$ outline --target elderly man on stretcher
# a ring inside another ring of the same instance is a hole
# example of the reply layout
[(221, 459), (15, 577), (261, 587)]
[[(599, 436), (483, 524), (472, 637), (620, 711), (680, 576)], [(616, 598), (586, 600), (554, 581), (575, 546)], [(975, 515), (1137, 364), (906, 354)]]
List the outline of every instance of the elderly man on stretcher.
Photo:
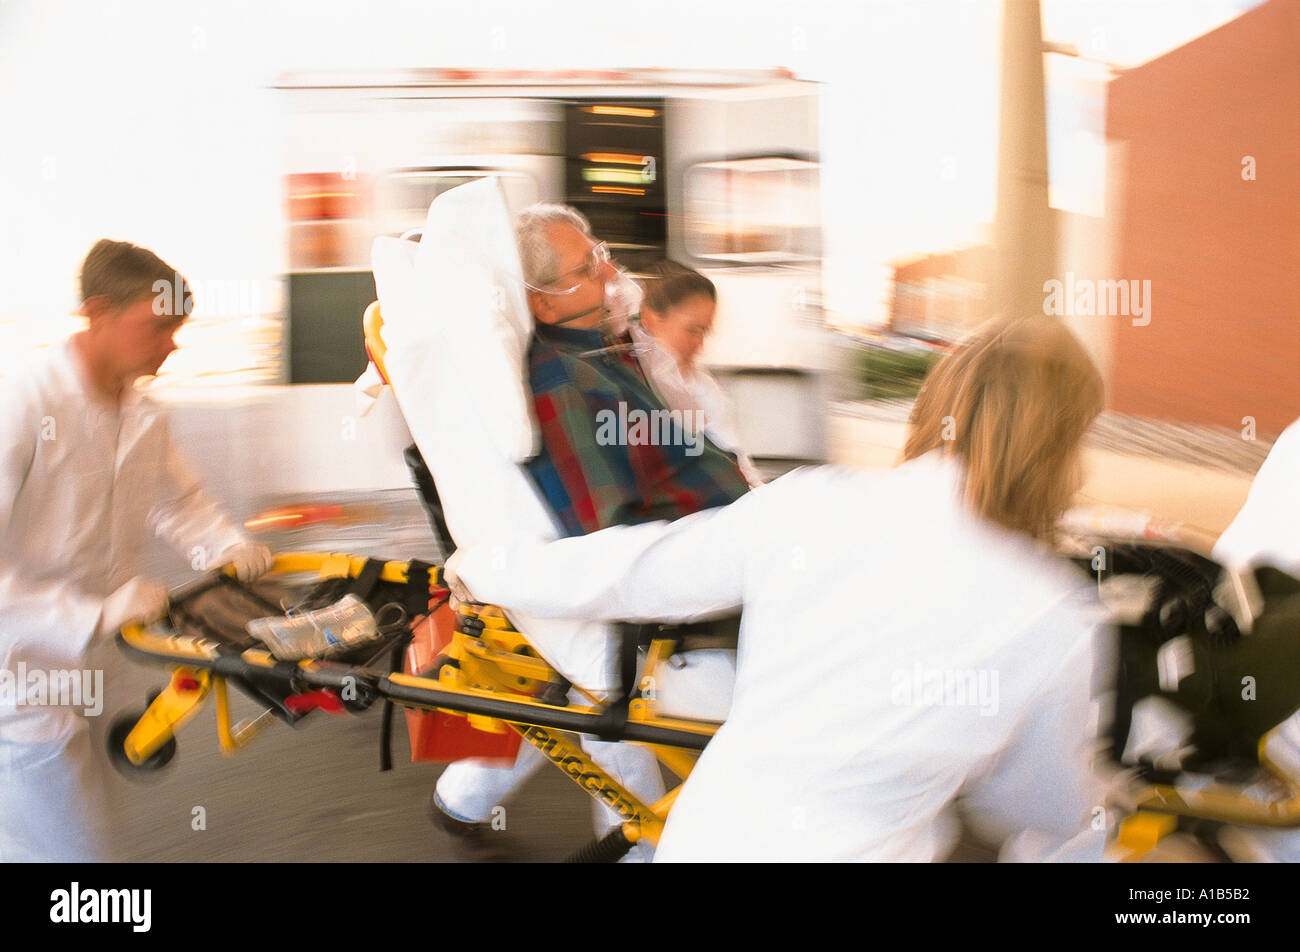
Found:
[[(437, 486), (449, 531), (458, 547), (503, 535), (543, 539), (583, 534), (613, 525), (671, 519), (735, 501), (749, 488), (735, 461), (692, 427), (689, 416), (670, 414), (635, 358), (623, 314), (611, 315), (611, 293), (620, 276), (580, 214), (562, 205), (535, 206), (522, 214), (513, 235), (496, 184), (485, 181), (455, 189), (434, 201), (420, 246), (382, 239), (376, 243), (374, 266), (384, 319), (388, 374), (400, 406)], [(467, 760), (451, 765), (439, 780), (433, 803), (444, 830), (479, 835), (493, 808), (543, 761), (527, 746), (513, 767)], [(515, 618), (535, 646), (571, 682), (599, 695), (616, 687), (609, 630), (603, 625)], [(633, 793), (654, 801), (663, 793), (657, 766), (650, 752), (623, 744), (587, 743), (593, 758)], [(718, 668), (690, 674), (705, 687), (704, 697), (687, 698), (681, 714), (721, 717), (726, 708), (733, 663), (715, 653), (701, 662)], [(610, 427), (607, 419), (635, 419), (638, 414), (664, 424), (652, 432)], [(617, 822), (612, 812), (599, 821), (608, 826)]]

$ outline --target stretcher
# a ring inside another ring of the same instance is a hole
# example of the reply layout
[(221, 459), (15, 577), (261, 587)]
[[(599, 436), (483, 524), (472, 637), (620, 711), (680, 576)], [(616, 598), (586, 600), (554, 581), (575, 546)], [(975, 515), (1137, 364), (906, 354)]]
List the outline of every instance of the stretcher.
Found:
[[(591, 760), (574, 734), (647, 745), (670, 772), (683, 781), (718, 724), (662, 715), (652, 685), (677, 646), (672, 635), (649, 638), (641, 678), (628, 681), (627, 689), (611, 702), (572, 703), (567, 697), (571, 685), (545, 662), (495, 606), (464, 605), (452, 612), (438, 566), (325, 553), (278, 554), (271, 573), (275, 580), (296, 578), (334, 595), (362, 584), (368, 606), (379, 617), (395, 618), (381, 638), (334, 660), (280, 660), (244, 632), (247, 620), (282, 611), (260, 588), (239, 583), (229, 571), (217, 572), (174, 594), (167, 620), (150, 625), (126, 625), (117, 638), (127, 655), (172, 669), (168, 685), (150, 698), (147, 708), (116, 719), (108, 732), (109, 756), (123, 773), (146, 773), (166, 766), (176, 751), (176, 736), (210, 696), (215, 700), (218, 740), (223, 752), (234, 755), (275, 720), (292, 725), (313, 713), (360, 714), (379, 702), (417, 712), (438, 712), (463, 720), (463, 727), (487, 740), (509, 732), (531, 745), (590, 796), (614, 810), (624, 822), (573, 856), (578, 861), (615, 861), (640, 839), (656, 844), (677, 789), (655, 803), (643, 803)], [(427, 671), (406, 672), (393, 663), (424, 625), (446, 633)], [(228, 692), (233, 685), (265, 708), (260, 715), (232, 725)], [(628, 658), (643, 639), (628, 630)]]
[[(233, 755), (275, 720), (292, 725), (316, 711), (359, 715), (381, 702), (415, 712), (439, 712), (488, 744), (508, 734), (534, 747), (587, 794), (618, 812), (623, 824), (572, 857), (592, 862), (616, 859), (641, 838), (655, 845), (681, 784), (655, 803), (642, 802), (594, 763), (577, 741), (576, 733), (645, 745), (682, 782), (719, 724), (663, 714), (652, 687), (680, 645), (671, 631), (647, 639), (627, 630), (625, 672), (630, 680), (634, 647), (645, 647), (642, 674), (613, 702), (572, 702), (571, 685), (534, 650), (497, 606), (465, 605), (452, 612), (438, 566), (320, 553), (277, 555), (272, 575), (334, 585), (333, 596), (368, 573), (378, 576), (366, 599), (374, 613), (397, 618), (382, 639), (336, 660), (281, 661), (242, 633), (242, 622), (279, 606), (222, 571), (176, 593), (166, 623), (125, 626), (118, 638), (129, 655), (173, 669), (169, 682), (143, 710), (115, 721), (109, 733), (110, 756), (127, 773), (157, 770), (172, 760), (178, 734), (209, 696), (214, 697), (221, 750)], [(1119, 794), (1123, 815), (1109, 852), (1118, 861), (1139, 862), (1174, 833), (1190, 834), (1220, 859), (1236, 859), (1224, 829), (1293, 829), (1300, 826), (1300, 749), (1297, 743), (1300, 691), (1292, 677), (1300, 658), (1294, 635), (1300, 616), (1300, 582), (1266, 568), (1254, 574), (1263, 598), (1243, 621), (1238, 605), (1227, 611), (1220, 567), (1194, 550), (1162, 541), (1092, 537), (1069, 553), (1105, 587), (1120, 578), (1145, 580), (1147, 608), (1118, 621), (1117, 691), (1105, 756), (1125, 771)], [(1120, 764), (1138, 701), (1153, 696), (1166, 697), (1196, 714), (1198, 750), (1176, 769), (1143, 758)], [(1269, 658), (1276, 677), (1259, 686), (1266, 702), (1239, 706), (1250, 718), (1224, 710), (1239, 668), (1225, 659), (1237, 656), (1267, 679)], [(1158, 678), (1159, 646), (1186, 637), (1197, 664), (1174, 683)], [(418, 671), (392, 664), (422, 627), (441, 630), (431, 662)], [(266, 707), (261, 715), (232, 725), (228, 692), (232, 685)], [(202, 603), (218, 592), (227, 600), (223, 609)]]
[[(156, 770), (170, 759), (176, 735), (210, 693), (216, 698), (220, 746), (232, 754), (275, 719), (292, 724), (318, 710), (357, 715), (378, 703), (415, 712), (437, 712), (449, 734), (488, 739), (494, 751), (507, 733), (534, 747), (591, 797), (617, 811), (623, 824), (580, 854), (583, 859), (615, 859), (641, 838), (655, 845), (680, 786), (654, 802), (643, 802), (591, 760), (576, 735), (643, 745), (677, 778), (684, 780), (722, 718), (667, 708), (660, 687), (671, 682), (681, 634), (622, 630), (615, 637), (598, 627), (506, 616), (500, 608), (473, 605), (452, 613), (437, 566), (385, 561), (367, 603), (378, 613), (395, 600), (406, 612), (364, 656), (284, 662), (240, 637), (218, 637), (205, 611), (184, 607), (216, 588), (242, 594), (227, 573), (213, 576), (175, 598), (169, 625), (124, 628), (120, 640), (128, 653), (174, 669), (170, 682), (143, 712), (113, 725), (111, 754), (128, 771)], [(505, 537), (511, 530), (541, 538), (555, 528), (518, 464), (536, 451), (519, 364), (530, 328), (505, 206), (484, 182), (446, 191), (433, 203), (418, 255), (428, 252), (423, 275), (414, 244), (387, 238), (376, 241), (374, 269), (381, 301), (368, 308), (363, 323), (369, 356), (398, 399), (415, 444), (405, 452), (443, 550)], [(1120, 625), (1120, 680), (1108, 756), (1121, 763), (1134, 710), (1142, 699), (1159, 693), (1179, 701), (1179, 690), (1152, 689), (1129, 661), (1148, 651), (1156, 657), (1166, 642), (1186, 634), (1192, 654), (1213, 665), (1220, 640), (1237, 645), (1269, 628), (1268, 618), (1286, 618), (1300, 596), (1266, 579), (1266, 606), (1248, 637), (1220, 603), (1219, 569), (1185, 539), (1090, 531), (1070, 554), (1103, 585), (1115, 578), (1146, 584), (1150, 603)], [(1114, 840), (1116, 859), (1140, 860), (1173, 831), (1227, 825), (1300, 826), (1300, 759), (1287, 754), (1298, 728), (1284, 693), (1281, 709), (1251, 738), (1249, 727), (1224, 748), (1222, 763), (1191, 763), (1173, 773), (1156, 764), (1125, 765), (1124, 816)], [(345, 586), (376, 573), (373, 562), (347, 555), (299, 553), (276, 557), (277, 576), (311, 576)], [(232, 726), (227, 693), (231, 683), (262, 703), (264, 714)], [(402, 670), (394, 658), (421, 634), (433, 639), (434, 653)]]
[[(463, 609), (456, 617), (437, 598), (438, 568), (427, 567), (434, 592), (424, 616), (408, 610), (408, 625), (370, 657), (298, 662), (277, 661), (257, 646), (216, 643), (210, 632), (190, 634), (134, 628), (121, 634), (127, 650), (181, 670), (143, 716), (122, 725), (112, 737), (129, 769), (147, 769), (164, 761), (174, 734), (210, 690), (217, 697), (222, 748), (234, 751), (262, 725), (276, 719), (291, 723), (318, 707), (355, 713), (381, 700), (387, 708), (440, 712), (441, 732), (459, 737), (517, 735), (624, 821), (585, 856), (615, 857), (641, 838), (655, 844), (675, 792), (645, 803), (593, 761), (574, 735), (645, 745), (672, 774), (684, 778), (718, 724), (707, 718), (729, 706), (729, 687), (686, 709), (672, 687), (684, 670), (700, 671), (706, 663), (682, 666), (676, 637), (561, 619), (513, 618), (490, 606)], [(556, 524), (520, 465), (539, 450), (522, 364), (531, 328), (512, 225), (498, 184), (481, 180), (443, 193), (431, 205), (421, 242), (377, 238), (372, 259), (379, 297), (362, 318), (368, 354), (407, 424), (414, 444), (404, 452), (442, 551), (512, 534), (553, 539)], [(281, 556), (274, 566), (279, 574), (309, 570), (334, 579), (360, 577), (365, 560), (320, 554)], [(267, 712), (251, 724), (229, 725), (224, 695), (230, 681), (263, 702)], [(397, 670), (393, 655), (432, 626), (439, 639), (434, 655)], [(409, 582), (410, 564), (386, 563), (382, 576), (396, 586)], [(729, 679), (735, 656), (714, 648), (715, 667)], [(529, 633), (526, 641), (511, 620)]]

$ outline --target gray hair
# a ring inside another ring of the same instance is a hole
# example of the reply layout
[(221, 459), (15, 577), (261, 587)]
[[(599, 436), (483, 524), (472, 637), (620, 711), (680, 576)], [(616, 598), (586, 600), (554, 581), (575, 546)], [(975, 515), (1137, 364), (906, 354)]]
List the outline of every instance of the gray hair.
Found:
[(537, 203), (523, 210), (516, 219), (515, 232), (525, 282), (536, 287), (543, 287), (557, 277), (558, 262), (556, 253), (546, 236), (547, 228), (554, 224), (570, 224), (586, 236), (591, 236), (590, 224), (582, 214), (570, 206), (553, 203)]

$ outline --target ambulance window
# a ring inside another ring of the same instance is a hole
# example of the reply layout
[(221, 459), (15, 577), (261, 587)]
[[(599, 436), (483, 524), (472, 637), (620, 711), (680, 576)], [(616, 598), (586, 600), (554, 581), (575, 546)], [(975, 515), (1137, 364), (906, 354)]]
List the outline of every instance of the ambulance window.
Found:
[(757, 264), (813, 260), (820, 256), (819, 164), (781, 156), (698, 163), (687, 170), (685, 178), (686, 240), (687, 250), (697, 258)]

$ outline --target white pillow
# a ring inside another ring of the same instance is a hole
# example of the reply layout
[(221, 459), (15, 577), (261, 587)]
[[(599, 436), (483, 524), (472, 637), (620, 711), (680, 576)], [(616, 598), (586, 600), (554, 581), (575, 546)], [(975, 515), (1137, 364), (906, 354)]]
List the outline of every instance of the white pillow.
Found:
[(532, 399), (526, 378), (527, 349), (532, 330), (513, 227), (498, 180), (482, 179), (445, 192), (432, 202), (415, 261), (415, 307), (441, 346), (453, 348), (460, 357), (454, 364), (461, 386), (472, 396), (466, 409), (474, 414), (502, 458), (519, 464), (537, 454), (540, 440), (533, 418)]
[[(422, 245), (391, 238), (376, 238), (371, 255), (384, 323), (387, 371), (402, 414), (434, 478), (454, 543), (460, 547), (508, 537), (555, 539), (559, 528), (520, 462), (535, 454), (535, 433), (524, 363), (532, 323), (526, 305), (511, 223), (495, 182), (473, 182), (445, 193), (432, 204)], [(593, 691), (608, 691), (616, 682), (612, 631), (605, 625), (560, 619), (537, 619), (511, 614), (537, 650), (570, 680)]]
[(384, 327), (382, 335), (385, 344), (389, 346), (393, 333), (415, 326), (414, 304), (415, 294), (415, 263), (418, 243), (391, 237), (377, 237), (372, 244), (372, 265)]
[[(413, 243), (382, 237), (373, 242), (372, 259), (384, 323), (387, 371), (402, 414), (436, 482), (450, 533), (458, 548), (509, 538), (552, 540), (560, 533), (552, 514), (520, 463), (536, 454), (538, 444), (524, 362), (533, 324), (526, 303), (512, 224), (496, 181), (478, 181), (446, 192), (433, 202), (418, 252)], [(541, 655), (574, 683), (598, 694), (617, 685), (618, 640), (611, 626), (575, 620), (534, 618), (514, 612), (510, 615)], [(675, 714), (722, 718), (730, 704), (732, 653), (699, 653), (690, 670), (663, 675), (659, 687)]]

